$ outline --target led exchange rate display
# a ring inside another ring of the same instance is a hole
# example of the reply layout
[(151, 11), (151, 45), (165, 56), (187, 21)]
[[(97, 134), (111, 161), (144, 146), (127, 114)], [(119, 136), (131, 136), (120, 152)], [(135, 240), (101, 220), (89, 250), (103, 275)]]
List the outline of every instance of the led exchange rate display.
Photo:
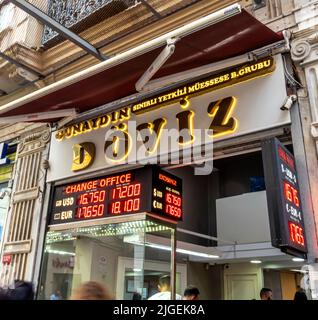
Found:
[(57, 224), (91, 219), (95, 219), (142, 212), (149, 212), (164, 216), (173, 220), (182, 220), (182, 180), (175, 176), (156, 167), (146, 167), (141, 169), (132, 170), (103, 177), (57, 186), (54, 189), (51, 210), (51, 215), (50, 224)]
[(300, 197), (300, 193), (294, 157), (278, 139), (274, 138), (263, 141), (262, 150), (267, 196), (272, 242), (273, 246), (280, 248), (282, 251), (294, 254), (300, 253), (303, 254), (307, 253), (307, 248), (304, 224), (304, 220)]
[(153, 183), (152, 192), (152, 201), (151, 210), (153, 213), (157, 213), (176, 220), (182, 220), (182, 180), (172, 175), (162, 171), (158, 170), (154, 170), (152, 179)]

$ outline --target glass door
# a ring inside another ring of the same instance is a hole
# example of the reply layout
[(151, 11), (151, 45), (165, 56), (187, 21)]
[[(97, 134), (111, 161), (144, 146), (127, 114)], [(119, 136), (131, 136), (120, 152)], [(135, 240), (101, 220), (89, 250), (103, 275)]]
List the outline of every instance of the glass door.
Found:
[[(70, 299), (75, 290), (81, 283), (89, 281), (96, 281), (105, 287), (112, 297), (129, 300), (134, 299), (147, 299), (151, 289), (148, 272), (146, 282), (144, 277), (145, 259), (149, 249), (158, 250), (148, 247), (147, 236), (149, 235), (162, 237), (170, 245), (172, 231), (170, 227), (148, 220), (133, 221), (74, 228), (60, 231), (47, 231), (46, 240), (42, 265), (40, 285), (38, 292), (38, 299), (51, 299), (57, 291), (62, 299)], [(164, 271), (170, 271), (170, 248), (166, 249), (165, 256), (167, 267)], [(121, 269), (121, 257), (130, 261), (129, 268)]]

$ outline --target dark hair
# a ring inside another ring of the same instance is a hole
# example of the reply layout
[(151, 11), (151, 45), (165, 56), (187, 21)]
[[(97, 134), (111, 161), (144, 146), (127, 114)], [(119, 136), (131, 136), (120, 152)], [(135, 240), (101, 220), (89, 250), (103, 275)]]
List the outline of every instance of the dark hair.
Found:
[(77, 287), (73, 295), (72, 295), (70, 299), (73, 300), (112, 300), (112, 297), (106, 288), (101, 284), (97, 282), (93, 281), (88, 281), (83, 283), (78, 287)]
[(260, 297), (261, 297), (268, 292), (272, 292), (273, 291), (269, 288), (265, 288), (265, 287), (261, 289), (260, 293)]
[(142, 300), (142, 295), (140, 293), (136, 292), (134, 292), (132, 298), (132, 300)]
[(21, 280), (15, 280), (14, 283), (14, 289), (9, 289), (7, 290), (7, 294), (9, 298), (9, 300), (32, 300), (34, 299), (34, 295), (33, 284), (30, 282), (25, 281)]
[(159, 278), (159, 284), (161, 287), (164, 286), (170, 287), (170, 283), (171, 279), (169, 275), (165, 275)]
[(1, 288), (0, 289), (0, 300), (10, 300), (9, 293), (8, 295), (8, 290)]
[(184, 296), (193, 296), (197, 297), (200, 293), (198, 288), (193, 286), (189, 286), (185, 289), (184, 294)]
[(305, 292), (303, 291), (297, 291), (294, 296), (294, 300), (297, 301), (304, 301), (308, 300)]

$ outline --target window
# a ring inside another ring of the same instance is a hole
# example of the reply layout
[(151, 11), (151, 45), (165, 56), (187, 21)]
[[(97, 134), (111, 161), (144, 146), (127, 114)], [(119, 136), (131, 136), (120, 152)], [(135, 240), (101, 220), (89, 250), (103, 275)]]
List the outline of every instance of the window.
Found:
[[(44, 300), (51, 299), (51, 294), (59, 290), (62, 299), (69, 299), (81, 282), (91, 281), (97, 281), (105, 287), (113, 297), (118, 299), (131, 300), (135, 294), (141, 299), (148, 299), (153, 290), (157, 288), (156, 285), (151, 285), (151, 279), (154, 283), (163, 274), (169, 274), (171, 267), (171, 257), (170, 248), (172, 229), (165, 225), (148, 220), (137, 220), (128, 222), (112, 223), (67, 229), (60, 231), (47, 231), (43, 259), (41, 280), (37, 299)], [(168, 245), (164, 246), (157, 243), (158, 239), (167, 241)], [(148, 260), (156, 260), (156, 264), (145, 264)], [(123, 261), (130, 262), (124, 265)], [(159, 268), (162, 264), (165, 268)]]
[(14, 5), (10, 3), (0, 8), (0, 32), (1, 32), (9, 27), (12, 22), (13, 17), (14, 13)]
[(5, 191), (7, 188), (8, 183), (0, 183), (0, 195), (1, 193), (0, 200), (0, 243), (1, 243), (3, 235), (4, 226), (5, 224), (6, 216), (9, 206), (10, 197), (9, 196)]

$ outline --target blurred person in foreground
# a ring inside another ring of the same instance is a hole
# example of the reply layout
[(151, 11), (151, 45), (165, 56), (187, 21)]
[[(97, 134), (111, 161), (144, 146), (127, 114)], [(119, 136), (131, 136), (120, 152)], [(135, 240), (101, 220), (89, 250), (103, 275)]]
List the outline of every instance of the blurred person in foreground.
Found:
[(62, 295), (60, 290), (55, 290), (57, 291), (54, 291), (50, 297), (50, 300), (62, 300)]
[(94, 281), (90, 281), (82, 283), (77, 289), (76, 289), (74, 293), (71, 297), (70, 300), (112, 300), (113, 298), (105, 287), (99, 283)]
[(199, 297), (200, 293), (198, 288), (194, 286), (189, 286), (184, 290), (183, 300), (199, 300)]
[(1, 290), (0, 295), (0, 299), (3, 300), (33, 300), (34, 298), (34, 293), (33, 284), (30, 282), (25, 281), (21, 280), (15, 280), (14, 283), (14, 288), (2, 289)]
[(136, 292), (134, 292), (132, 298), (132, 300), (142, 300), (142, 295), (140, 293)]
[(260, 296), (261, 300), (271, 300), (273, 299), (272, 294), (272, 290), (268, 288), (262, 288), (260, 292)]
[(308, 299), (306, 293), (302, 290), (298, 290), (297, 292), (296, 290), (294, 297), (294, 301), (307, 301)]
[[(170, 282), (171, 284), (171, 279), (169, 275), (166, 275), (161, 277), (160, 276), (159, 281), (158, 288), (159, 292), (150, 297), (148, 300), (171, 300), (171, 287)], [(178, 294), (176, 294), (176, 296), (175, 300), (182, 300), (182, 297)]]

